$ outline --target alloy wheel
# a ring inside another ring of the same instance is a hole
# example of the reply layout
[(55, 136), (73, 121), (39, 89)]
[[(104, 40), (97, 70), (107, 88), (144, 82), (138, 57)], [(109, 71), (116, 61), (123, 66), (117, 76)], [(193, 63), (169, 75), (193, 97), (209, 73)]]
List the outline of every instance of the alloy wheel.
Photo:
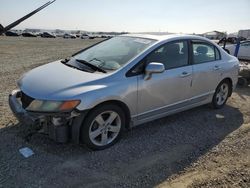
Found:
[(119, 115), (119, 114), (113, 111), (104, 111), (95, 117), (91, 124), (89, 128), (89, 137), (92, 143), (98, 146), (103, 146), (107, 145), (113, 141), (118, 136), (121, 129), (121, 119)]
[(223, 83), (219, 88), (216, 95), (216, 103), (219, 105), (223, 105), (227, 99), (229, 91), (229, 88), (227, 83)]

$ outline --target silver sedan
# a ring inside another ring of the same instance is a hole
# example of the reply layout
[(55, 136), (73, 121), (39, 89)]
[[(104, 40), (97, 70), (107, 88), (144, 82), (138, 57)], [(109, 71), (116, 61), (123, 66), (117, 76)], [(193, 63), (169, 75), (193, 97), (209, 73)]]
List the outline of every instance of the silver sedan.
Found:
[(9, 97), (9, 103), (13, 112), (20, 121), (30, 126), (38, 126), (48, 133), (49, 137), (59, 142), (66, 142), (70, 140), (77, 143), (81, 142), (93, 149), (104, 149), (116, 143), (120, 138), (124, 130), (143, 123), (204, 104), (211, 103), (214, 108), (222, 108), (235, 87), (237, 82), (239, 63), (236, 58), (228, 54), (216, 44), (204, 38), (190, 35), (172, 35), (162, 36), (140, 35), (123, 35), (106, 40), (78, 52), (68, 59), (56, 61), (36, 68), (25, 74), (18, 82), (19, 88), (11, 93)]

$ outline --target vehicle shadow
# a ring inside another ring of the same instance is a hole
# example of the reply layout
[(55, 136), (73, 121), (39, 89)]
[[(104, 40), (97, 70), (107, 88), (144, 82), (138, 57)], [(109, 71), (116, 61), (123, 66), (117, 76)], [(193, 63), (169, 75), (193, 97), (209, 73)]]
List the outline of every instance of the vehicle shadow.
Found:
[[(3, 185), (14, 185), (18, 181), (18, 186), (37, 185), (47, 187), (80, 187), (84, 185), (86, 187), (151, 187), (159, 184), (165, 180), (170, 176), (183, 170), (195, 162), (200, 157), (216, 146), (227, 136), (242, 125), (243, 121), (243, 115), (237, 108), (227, 105), (222, 109), (218, 110), (213, 110), (206, 105), (157, 120), (134, 128), (130, 131), (126, 132), (120, 142), (110, 148), (100, 151), (90, 151), (84, 146), (75, 145), (70, 143), (66, 144), (58, 144), (50, 140), (47, 136), (34, 132), (23, 125), (14, 125), (0, 130), (0, 141), (7, 143), (7, 146), (2, 146), (0, 153), (3, 160), (8, 160), (5, 163), (9, 165), (8, 169), (16, 169), (11, 171), (12, 175), (6, 175)], [(18, 152), (18, 148), (26, 146), (32, 148), (36, 154), (25, 160)]]

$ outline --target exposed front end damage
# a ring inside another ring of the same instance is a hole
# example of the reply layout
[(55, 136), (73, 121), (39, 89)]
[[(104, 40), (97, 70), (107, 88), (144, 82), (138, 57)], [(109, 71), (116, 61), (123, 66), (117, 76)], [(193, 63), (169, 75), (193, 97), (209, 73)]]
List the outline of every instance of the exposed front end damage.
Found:
[(52, 139), (57, 142), (62, 143), (68, 142), (71, 138), (74, 142), (79, 143), (79, 132), (80, 128), (83, 118), (82, 113), (76, 111), (75, 109), (70, 112), (66, 112), (50, 113), (42, 112), (44, 113), (36, 112), (32, 112), (25, 110), (27, 100), (30, 100), (19, 90), (14, 90), (9, 96), (9, 104), (11, 109), (13, 113), (20, 122), (28, 126), (34, 126), (39, 128)]

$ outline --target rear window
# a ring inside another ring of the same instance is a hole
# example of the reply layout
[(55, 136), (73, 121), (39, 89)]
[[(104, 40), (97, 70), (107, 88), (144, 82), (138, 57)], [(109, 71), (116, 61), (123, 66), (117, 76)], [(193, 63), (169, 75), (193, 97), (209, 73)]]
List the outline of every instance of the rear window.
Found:
[(193, 55), (193, 62), (194, 64), (198, 64), (208, 62), (219, 60), (221, 59), (220, 53), (218, 49), (213, 45), (208, 43), (202, 42), (194, 42), (192, 43)]

